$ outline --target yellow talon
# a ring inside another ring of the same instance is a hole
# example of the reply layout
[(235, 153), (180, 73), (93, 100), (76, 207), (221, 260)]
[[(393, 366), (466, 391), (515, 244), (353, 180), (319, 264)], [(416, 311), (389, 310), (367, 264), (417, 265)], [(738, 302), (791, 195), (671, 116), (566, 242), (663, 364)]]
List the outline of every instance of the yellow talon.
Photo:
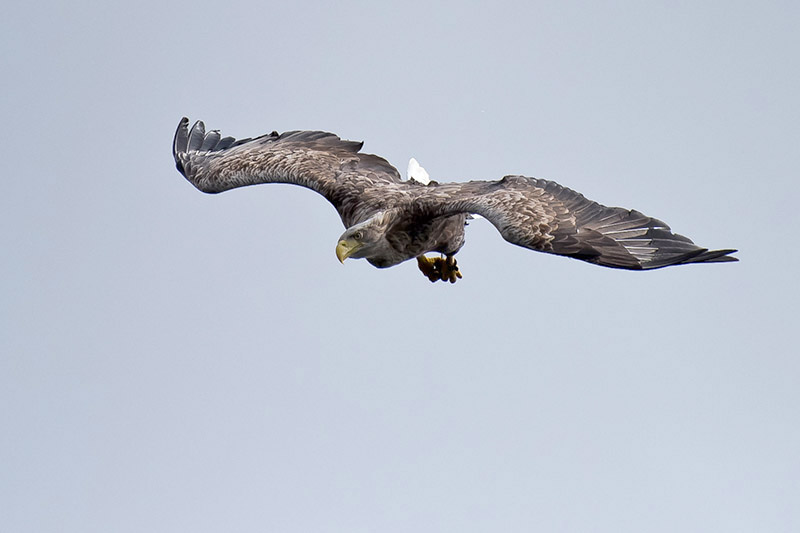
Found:
[(431, 258), (422, 255), (417, 257), (419, 270), (432, 282), (441, 280), (446, 282), (455, 283), (457, 279), (461, 279), (462, 275), (458, 268), (455, 258), (451, 256), (444, 258), (441, 257)]

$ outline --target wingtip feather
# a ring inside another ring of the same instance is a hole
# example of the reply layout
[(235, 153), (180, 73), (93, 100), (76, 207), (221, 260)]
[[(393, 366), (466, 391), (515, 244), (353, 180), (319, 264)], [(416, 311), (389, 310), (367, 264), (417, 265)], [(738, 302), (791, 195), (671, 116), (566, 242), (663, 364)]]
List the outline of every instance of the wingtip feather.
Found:
[(174, 136), (173, 145), (173, 152), (176, 154), (181, 152), (185, 152), (188, 145), (188, 128), (189, 120), (187, 117), (183, 117), (179, 123)]
[(188, 147), (188, 151), (196, 151), (200, 149), (202, 145), (203, 141), (205, 137), (205, 126), (203, 121), (197, 120), (189, 132)]
[(722, 250), (707, 250), (686, 262), (697, 263), (705, 263), (728, 262), (736, 262), (740, 260), (730, 254), (738, 252), (738, 250), (732, 249), (726, 249)]

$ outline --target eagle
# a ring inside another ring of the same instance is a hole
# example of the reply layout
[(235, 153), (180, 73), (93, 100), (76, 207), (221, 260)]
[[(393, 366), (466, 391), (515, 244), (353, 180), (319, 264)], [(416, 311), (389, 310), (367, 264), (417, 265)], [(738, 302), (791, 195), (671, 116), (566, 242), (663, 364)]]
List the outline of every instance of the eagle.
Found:
[(603, 206), (553, 181), (512, 174), (496, 180), (439, 183), (428, 179), (427, 174), (413, 159), (409, 166), (412, 176), (404, 181), (395, 167), (382, 157), (360, 152), (363, 142), (348, 141), (324, 131), (299, 131), (275, 132), (251, 138), (222, 137), (218, 130), (207, 131), (203, 122), (198, 120), (190, 129), (188, 117), (181, 118), (173, 142), (173, 155), (178, 170), (194, 187), (208, 194), (261, 183), (285, 183), (303, 186), (323, 195), (336, 209), (346, 229), (336, 244), (336, 256), (342, 264), (348, 258), (363, 258), (376, 267), (385, 268), (416, 258), (420, 270), (431, 281), (455, 282), (463, 276), (454, 257), (464, 244), (467, 221), (479, 215), (492, 223), (506, 241), (532, 250), (565, 256), (601, 266), (632, 270), (650, 270), (674, 265), (736, 261), (733, 249), (711, 250), (695, 245), (689, 238), (673, 233), (665, 223), (634, 210)]

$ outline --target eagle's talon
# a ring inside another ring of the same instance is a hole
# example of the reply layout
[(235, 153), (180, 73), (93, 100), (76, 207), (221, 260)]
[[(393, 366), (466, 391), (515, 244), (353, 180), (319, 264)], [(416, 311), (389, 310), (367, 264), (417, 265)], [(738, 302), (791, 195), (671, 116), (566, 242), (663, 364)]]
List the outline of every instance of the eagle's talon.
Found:
[(456, 260), (453, 256), (448, 256), (442, 262), (442, 277), (443, 281), (448, 281), (451, 283), (455, 283), (457, 279), (462, 278), (462, 276), (458, 268)]
[(432, 282), (440, 281), (454, 283), (463, 277), (457, 266), (455, 258), (451, 257), (438, 257), (430, 258), (423, 255), (417, 257), (419, 270)]

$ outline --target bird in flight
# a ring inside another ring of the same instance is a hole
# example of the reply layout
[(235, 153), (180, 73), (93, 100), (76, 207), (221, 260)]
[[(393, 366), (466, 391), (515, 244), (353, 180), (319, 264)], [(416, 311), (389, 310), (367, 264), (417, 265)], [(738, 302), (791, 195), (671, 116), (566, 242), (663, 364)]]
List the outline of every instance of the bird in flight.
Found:
[(336, 244), (336, 257), (342, 262), (348, 258), (363, 258), (378, 268), (387, 268), (415, 258), (421, 271), (431, 281), (454, 282), (462, 276), (454, 256), (464, 244), (466, 221), (475, 215), (490, 220), (506, 241), (532, 250), (570, 257), (606, 267), (634, 270), (649, 270), (673, 265), (737, 261), (733, 249), (711, 250), (695, 245), (689, 238), (673, 233), (665, 223), (634, 210), (604, 206), (552, 181), (513, 174), (496, 181), (471, 181), (460, 183), (429, 182), (427, 174), (413, 159), (409, 165), (410, 178), (404, 181), (395, 167), (379, 156), (359, 152), (363, 143), (344, 140), (331, 133), (316, 131), (275, 132), (253, 138), (222, 137), (218, 130), (207, 131), (200, 120), (190, 130), (187, 117), (179, 123), (173, 142), (173, 154), (178, 170), (199, 190), (210, 194), (259, 183), (289, 183), (309, 188), (324, 196), (335, 207), (346, 229)]

